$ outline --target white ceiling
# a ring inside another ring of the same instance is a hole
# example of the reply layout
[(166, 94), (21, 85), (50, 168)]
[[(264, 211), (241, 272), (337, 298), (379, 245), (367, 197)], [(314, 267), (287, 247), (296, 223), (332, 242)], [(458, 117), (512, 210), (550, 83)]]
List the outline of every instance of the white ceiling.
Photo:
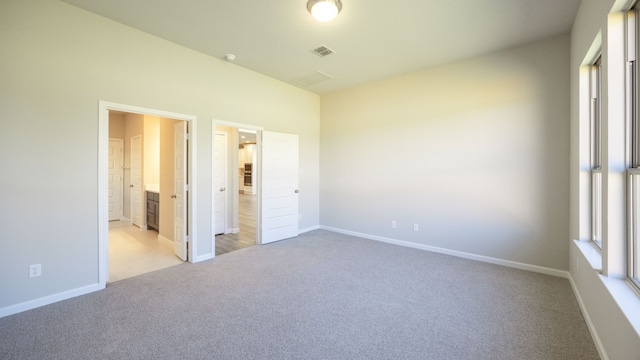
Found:
[[(570, 32), (571, 27), (581, 0), (342, 0), (343, 8), (337, 19), (329, 23), (321, 23), (314, 20), (307, 11), (305, 0), (62, 0), (68, 3), (220, 59), (228, 52), (236, 55), (235, 64), (319, 94), (323, 94), (382, 79)], [(307, 86), (298, 85), (292, 80), (313, 75), (318, 71), (331, 75), (332, 79)], [(309, 50), (324, 44), (337, 52), (321, 59)]]

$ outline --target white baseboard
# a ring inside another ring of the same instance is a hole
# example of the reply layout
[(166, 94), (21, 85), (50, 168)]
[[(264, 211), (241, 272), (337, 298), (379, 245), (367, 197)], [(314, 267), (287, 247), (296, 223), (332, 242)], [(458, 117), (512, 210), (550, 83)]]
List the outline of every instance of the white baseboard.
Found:
[(167, 245), (174, 246), (174, 242), (172, 240), (165, 237), (161, 235), (158, 235), (158, 240), (167, 244)]
[(300, 234), (320, 229), (320, 226), (318, 225), (314, 225), (316, 226), (306, 227), (308, 228), (299, 229), (298, 233)]
[(587, 310), (586, 306), (580, 293), (570, 273), (569, 274), (568, 278), (574, 294), (577, 300), (579, 307), (584, 318), (588, 328), (597, 350), (602, 360), (610, 360), (604, 348), (604, 346), (599, 336), (596, 328)]
[(233, 229), (228, 229), (226, 233), (236, 234), (240, 232), (240, 229), (238, 228), (231, 228)]
[(121, 217), (120, 221), (127, 222), (131, 223), (131, 220), (130, 219), (125, 217)]
[(213, 259), (215, 255), (215, 252), (211, 253), (210, 253), (202, 255), (197, 257), (192, 261), (190, 262), (195, 263), (196, 263), (208, 260)]
[(564, 278), (569, 278), (569, 272), (551, 268), (528, 264), (502, 259), (469, 253), (443, 248), (383, 237), (336, 228), (324, 226), (318, 228), (330, 231), (363, 238), (402, 246), (444, 254), (483, 262), (515, 268)]
[(97, 283), (94, 284), (75, 289), (70, 290), (55, 294), (5, 307), (0, 309), (0, 318), (36, 308), (47, 305), (64, 300), (94, 292), (105, 288), (106, 287)]

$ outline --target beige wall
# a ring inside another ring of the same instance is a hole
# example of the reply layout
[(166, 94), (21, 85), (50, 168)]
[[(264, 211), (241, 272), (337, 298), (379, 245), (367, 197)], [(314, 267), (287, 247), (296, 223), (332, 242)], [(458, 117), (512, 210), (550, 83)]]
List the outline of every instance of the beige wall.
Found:
[[(10, 312), (21, 307), (94, 289), (98, 281), (98, 104), (100, 100), (196, 116), (196, 175), (197, 193), (196, 214), (198, 246), (193, 248), (197, 257), (211, 254), (212, 204), (212, 119), (252, 124), (268, 130), (298, 134), (300, 139), (300, 167), (305, 170), (300, 179), (300, 211), (303, 215), (300, 228), (317, 226), (319, 222), (318, 198), (319, 168), (319, 96), (223, 61), (182, 47), (55, 0), (4, 0), (0, 5), (0, 119), (5, 119), (0, 137), (0, 163), (23, 175), (19, 177), (0, 176), (0, 216), (3, 224), (0, 228), (0, 288), (14, 290), (0, 292), (0, 312)], [(26, 276), (29, 264), (42, 264), (43, 275), (35, 280)]]
[(109, 138), (114, 139), (124, 139), (124, 114), (109, 112)]
[(146, 115), (127, 113), (118, 113), (110, 112), (109, 117), (109, 138), (123, 139), (124, 149), (124, 171), (123, 216), (128, 219), (131, 219), (131, 207), (130, 201), (131, 189), (129, 186), (131, 183), (131, 138), (138, 135), (142, 135), (143, 151), (143, 156), (142, 160), (143, 166), (142, 172), (143, 176), (143, 187), (148, 184), (158, 185), (160, 180), (160, 118)]
[(160, 118), (153, 116), (144, 115), (143, 139), (144, 175), (143, 185), (159, 185), (160, 179)]
[[(321, 114), (321, 225), (359, 233), (562, 270), (568, 270), (568, 205), (569, 71), (569, 37), (564, 36), (418, 72), (323, 96)], [(390, 226), (391, 220), (397, 220), (397, 229)], [(419, 232), (413, 231), (413, 224), (418, 224)]]

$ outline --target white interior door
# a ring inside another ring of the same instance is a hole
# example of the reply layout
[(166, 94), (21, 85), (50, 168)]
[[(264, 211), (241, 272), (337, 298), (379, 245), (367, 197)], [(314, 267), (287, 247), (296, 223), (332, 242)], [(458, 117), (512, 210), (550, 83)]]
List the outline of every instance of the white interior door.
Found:
[(142, 135), (131, 137), (131, 182), (130, 187), (131, 209), (131, 218), (132, 224), (142, 228), (143, 225), (143, 208), (142, 199), (143, 195), (142, 182)]
[(214, 192), (215, 210), (214, 214), (215, 224), (215, 229), (214, 234), (222, 234), (226, 233), (227, 185), (227, 148), (228, 144), (227, 133), (221, 132), (215, 132), (215, 139), (214, 162)]
[(261, 224), (261, 243), (265, 244), (276, 241), (297, 236), (298, 232), (298, 135), (262, 131), (262, 186), (261, 191), (262, 201)]
[(109, 215), (109, 221), (113, 221), (120, 220), (123, 215), (123, 150), (123, 139), (109, 139), (108, 160), (108, 193)]
[(187, 179), (186, 175), (187, 167), (187, 153), (186, 149), (187, 143), (187, 126), (186, 122), (182, 121), (174, 125), (174, 192), (172, 196), (174, 203), (174, 252), (179, 258), (185, 261), (187, 260), (187, 241), (188, 243), (186, 221), (187, 217), (186, 208), (186, 191)]

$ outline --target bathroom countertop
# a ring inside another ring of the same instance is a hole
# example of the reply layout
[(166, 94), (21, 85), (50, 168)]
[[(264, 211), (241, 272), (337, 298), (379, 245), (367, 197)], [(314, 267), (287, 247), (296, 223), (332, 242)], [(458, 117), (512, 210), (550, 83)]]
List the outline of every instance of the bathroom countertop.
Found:
[(145, 187), (145, 191), (149, 192), (158, 193), (159, 195), (159, 185), (157, 184), (147, 184)]

